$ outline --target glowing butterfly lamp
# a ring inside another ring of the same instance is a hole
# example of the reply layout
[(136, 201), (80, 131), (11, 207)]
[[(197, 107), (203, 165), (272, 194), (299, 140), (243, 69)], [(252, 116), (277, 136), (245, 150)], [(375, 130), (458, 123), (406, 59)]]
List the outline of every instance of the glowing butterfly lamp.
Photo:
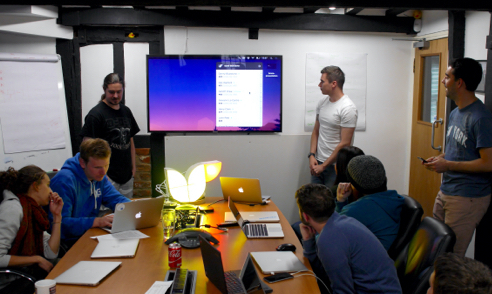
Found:
[(214, 161), (202, 162), (197, 163), (189, 167), (184, 176), (180, 173), (172, 168), (164, 168), (167, 180), (167, 186), (169, 194), (177, 201), (181, 203), (195, 202), (205, 193), (206, 183), (211, 181), (217, 177), (221, 170), (222, 162), (215, 160)]

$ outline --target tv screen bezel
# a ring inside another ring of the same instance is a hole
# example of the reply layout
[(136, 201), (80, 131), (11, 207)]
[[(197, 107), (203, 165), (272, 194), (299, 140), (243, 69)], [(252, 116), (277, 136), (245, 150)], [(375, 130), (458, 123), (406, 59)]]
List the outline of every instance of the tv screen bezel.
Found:
[[(191, 54), (187, 55), (177, 54), (153, 55), (146, 55), (147, 93), (147, 127), (149, 133), (163, 134), (170, 133), (184, 133), (211, 134), (215, 133), (232, 134), (248, 134), (252, 133), (257, 134), (264, 134), (281, 133), (283, 126), (282, 116), (283, 100), (283, 55), (271, 55), (265, 54), (266, 55), (251, 54)], [(181, 57), (188, 59), (215, 58), (222, 59), (220, 58), (249, 57), (275, 57), (280, 60), (280, 106), (279, 113), (280, 115), (279, 130), (151, 130), (150, 124), (149, 91), (149, 59), (160, 59), (179, 58)]]

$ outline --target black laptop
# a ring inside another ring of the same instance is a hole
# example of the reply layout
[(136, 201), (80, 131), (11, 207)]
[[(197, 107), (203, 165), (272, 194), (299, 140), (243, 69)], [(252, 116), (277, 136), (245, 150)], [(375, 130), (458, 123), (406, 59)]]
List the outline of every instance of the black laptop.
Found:
[(222, 260), (220, 251), (218, 250), (204, 238), (200, 234), (200, 247), (206, 275), (211, 282), (224, 294), (234, 294), (238, 293), (245, 294), (265, 294), (264, 285), (261, 281), (257, 273), (253, 262), (249, 254), (243, 266), (242, 270), (224, 272)]

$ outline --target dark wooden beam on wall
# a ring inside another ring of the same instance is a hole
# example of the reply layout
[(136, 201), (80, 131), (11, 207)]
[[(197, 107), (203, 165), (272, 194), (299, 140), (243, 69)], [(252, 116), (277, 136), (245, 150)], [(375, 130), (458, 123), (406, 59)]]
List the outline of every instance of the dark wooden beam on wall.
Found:
[(390, 9), (386, 10), (385, 15), (386, 16), (391, 16), (395, 17), (400, 14), (408, 10), (409, 9)]
[(81, 141), (79, 134), (81, 130), (82, 123), (82, 119), (81, 115), (82, 111), (81, 96), (80, 73), (80, 59), (78, 37), (71, 40), (59, 39), (56, 40), (56, 52), (61, 56), (62, 68), (65, 90), (65, 94), (70, 135), (73, 155), (74, 155), (78, 152)]
[(266, 29), (291, 30), (351, 31), (366, 32), (385, 32), (415, 34), (413, 30), (414, 18), (410, 17), (360, 16), (328, 14), (265, 13), (243, 12), (204, 11), (150, 10), (118, 9), (105, 8), (101, 9), (81, 9), (65, 8), (60, 11), (60, 24), (68, 26), (162, 26), (169, 25), (195, 27), (253, 28)]
[[(57, 6), (66, 5), (78, 5), (101, 6), (101, 2), (109, 6), (182, 6), (220, 6), (243, 7), (261, 7), (265, 6), (276, 7), (326, 7), (329, 5), (326, 0), (305, 0), (301, 1), (297, 0), (106, 0), (103, 2), (99, 0), (3, 0), (1, 4), (26, 5), (53, 5)], [(391, 0), (367, 1), (368, 0), (338, 0), (333, 2), (336, 6), (340, 8), (363, 7), (368, 8), (397, 8), (429, 10), (490, 10), (490, 3), (487, 1), (450, 1), (428, 0), (399, 1)]]
[[(465, 27), (466, 23), (465, 18), (465, 11), (459, 10), (461, 11), (448, 11), (448, 25), (449, 29), (448, 38), (448, 63), (453, 60), (457, 58), (464, 58), (465, 38)], [(457, 107), (456, 103), (450, 99), (446, 106), (446, 119), (448, 119), (451, 111)]]
[[(118, 73), (123, 80), (124, 82), (125, 78), (124, 57), (124, 43), (122, 42), (114, 42), (113, 45), (113, 71), (114, 73)], [(123, 92), (122, 103), (125, 104), (125, 92)]]
[(151, 181), (152, 197), (160, 196), (159, 192), (155, 190), (156, 185), (161, 184), (164, 180), (165, 155), (165, 142), (164, 140), (165, 134), (161, 133), (152, 133), (150, 136), (151, 163)]
[(363, 11), (364, 8), (360, 8), (360, 7), (358, 8), (345, 8), (345, 14), (348, 15), (356, 15), (360, 12)]
[[(476, 229), (475, 246), (475, 254), (474, 258), (479, 261), (492, 268), (492, 253), (490, 249), (492, 246), (490, 235), (490, 229), (492, 225), (492, 205), (490, 205), (485, 215)], [(485, 77), (485, 104), (492, 113), (492, 17), (489, 29), (489, 34), (486, 39), (487, 59), (487, 64), (486, 69), (487, 73)]]
[(448, 43), (449, 61), (457, 58), (464, 58), (465, 30), (465, 11), (449, 11), (448, 14), (449, 34)]

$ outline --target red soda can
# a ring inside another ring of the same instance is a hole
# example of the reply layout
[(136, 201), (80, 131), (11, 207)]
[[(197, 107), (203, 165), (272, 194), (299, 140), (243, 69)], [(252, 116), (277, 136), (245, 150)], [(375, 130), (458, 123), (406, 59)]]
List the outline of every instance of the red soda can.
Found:
[(172, 268), (179, 268), (181, 267), (182, 259), (181, 260), (182, 254), (182, 249), (180, 244), (178, 243), (171, 243), (168, 247), (168, 253), (169, 267)]

